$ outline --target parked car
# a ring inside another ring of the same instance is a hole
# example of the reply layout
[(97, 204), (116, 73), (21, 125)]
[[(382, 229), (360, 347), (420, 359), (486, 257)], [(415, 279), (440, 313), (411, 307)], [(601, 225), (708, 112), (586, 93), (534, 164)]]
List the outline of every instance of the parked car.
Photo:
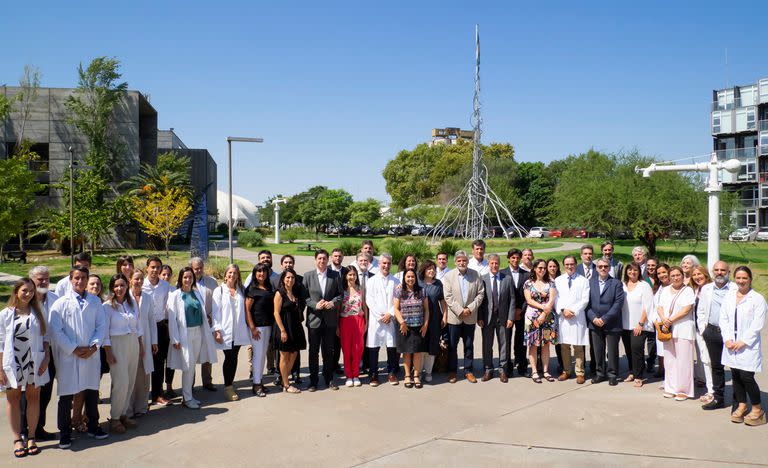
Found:
[(768, 228), (759, 228), (756, 234), (755, 239), (755, 240), (760, 241), (768, 241)]
[(739, 228), (732, 232), (728, 237), (728, 241), (755, 241), (757, 234), (757, 229), (753, 230), (749, 228)]
[(563, 234), (564, 230), (562, 229), (552, 229), (549, 234), (549, 237), (558, 238), (564, 237), (563, 236)]
[(550, 236), (550, 232), (548, 228), (542, 227), (532, 227), (529, 231), (529, 232), (527, 237), (532, 238), (543, 238), (548, 237)]
[(410, 232), (412, 236), (424, 236), (428, 234), (432, 229), (432, 226), (422, 225), (423, 226), (414, 227)]
[(489, 237), (496, 238), (501, 238), (505, 237), (504, 228), (501, 226), (493, 226), (489, 228)]

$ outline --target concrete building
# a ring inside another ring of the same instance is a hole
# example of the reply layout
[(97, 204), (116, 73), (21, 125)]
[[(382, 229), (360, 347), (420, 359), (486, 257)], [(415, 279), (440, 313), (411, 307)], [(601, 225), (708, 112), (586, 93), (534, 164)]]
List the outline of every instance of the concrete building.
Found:
[(458, 144), (459, 141), (472, 142), (474, 135), (473, 131), (469, 130), (462, 130), (458, 128), (450, 127), (446, 128), (432, 128), (432, 138), (429, 144), (430, 147), (437, 144)]
[(768, 78), (763, 78), (756, 83), (713, 91), (713, 101), (711, 111), (711, 131), (714, 147), (719, 159), (738, 158), (742, 164), (741, 171), (737, 174), (728, 174), (724, 176), (723, 183), (725, 188), (738, 194), (739, 206), (734, 213), (736, 227), (768, 227)]
[[(50, 184), (60, 181), (68, 169), (70, 156), (68, 149), (71, 145), (76, 162), (81, 160), (87, 150), (87, 139), (77, 128), (67, 122), (69, 112), (65, 105), (67, 99), (76, 90), (69, 88), (40, 88), (37, 99), (31, 103), (29, 118), (24, 126), (23, 137), (34, 142), (33, 150), (37, 152), (41, 159), (31, 163), (32, 169), (36, 172), (38, 181), (46, 186), (37, 199), (40, 206), (61, 206), (62, 191), (50, 187)], [(124, 145), (124, 152), (119, 162), (120, 176), (122, 180), (138, 174), (141, 164), (155, 164), (157, 153), (157, 112), (143, 95), (137, 91), (128, 91), (124, 99), (115, 109), (114, 120), (117, 134)], [(12, 152), (21, 131), (20, 119), (17, 112), (12, 112), (4, 124), (0, 126), (0, 158), (4, 158)], [(1, 87), (0, 91), (10, 100), (21, 91), (20, 87)]]
[(188, 156), (191, 161), (191, 177), (196, 196), (200, 196), (204, 189), (206, 193), (208, 224), (209, 230), (214, 231), (217, 219), (217, 166), (213, 158), (207, 149), (197, 149), (189, 148), (179, 137), (172, 127), (168, 130), (158, 130), (157, 152), (162, 153), (171, 151), (180, 156)]

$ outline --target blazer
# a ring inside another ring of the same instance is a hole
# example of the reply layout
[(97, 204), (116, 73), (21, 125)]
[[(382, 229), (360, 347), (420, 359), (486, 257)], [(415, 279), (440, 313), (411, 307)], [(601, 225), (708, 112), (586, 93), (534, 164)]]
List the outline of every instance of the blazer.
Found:
[[(589, 300), (586, 310), (587, 319), (590, 330), (602, 330), (606, 332), (620, 332), (623, 330), (622, 323), (622, 312), (624, 301), (624, 294), (622, 282), (615, 278), (608, 276), (602, 295), (600, 292), (599, 279), (599, 274), (595, 274), (590, 281), (589, 287), (590, 291)], [(602, 318), (605, 323), (603, 327), (598, 327), (592, 322), (596, 318)]]
[[(306, 301), (307, 309), (307, 328), (319, 328), (323, 326), (330, 327), (336, 327), (338, 323), (338, 313), (342, 298), (343, 292), (340, 275), (327, 267), (325, 290), (321, 292), (317, 270), (314, 269), (304, 274), (303, 282), (308, 294)], [(316, 310), (317, 304), (321, 300), (326, 300), (334, 303), (334, 307), (329, 309)]]
[[(696, 324), (698, 333), (701, 335), (708, 324), (711, 311), (712, 299), (715, 283), (711, 282), (703, 286), (700, 291), (698, 305), (695, 311)], [(739, 288), (732, 280), (725, 284), (727, 291), (731, 291)]]
[[(462, 300), (461, 288), (458, 269), (451, 270), (442, 280), (444, 287), (444, 297), (448, 306), (447, 322), (452, 325), (469, 324), (474, 325), (477, 320), (478, 311), (482, 304), (485, 293), (485, 287), (483, 281), (477, 272), (471, 269), (467, 268), (465, 275), (468, 281), (468, 292), (466, 301)], [(459, 317), (464, 308), (468, 308), (471, 312), (470, 316), (462, 318)]]
[[(506, 268), (500, 270), (500, 272), (510, 278), (510, 285), (514, 298), (515, 308), (525, 309), (526, 304), (523, 285), (530, 275), (530, 272), (525, 270), (522, 268), (518, 268), (519, 273), (517, 283), (514, 280), (510, 266)], [(523, 316), (521, 316), (522, 321)]]
[(513, 277), (505, 275), (499, 270), (500, 280), (497, 286), (499, 293), (499, 301), (497, 310), (495, 314), (493, 312), (491, 293), (493, 289), (492, 279), (490, 273), (483, 276), (484, 285), (486, 293), (478, 315), (478, 320), (483, 320), (486, 326), (505, 326), (508, 320), (514, 320), (516, 304), (515, 299), (515, 293), (513, 283)]
[[(587, 277), (586, 276), (583, 263), (580, 263), (576, 268), (576, 274)], [(590, 265), (590, 270), (592, 271), (591, 278), (593, 278), (597, 275), (596, 266), (595, 262), (593, 261)]]

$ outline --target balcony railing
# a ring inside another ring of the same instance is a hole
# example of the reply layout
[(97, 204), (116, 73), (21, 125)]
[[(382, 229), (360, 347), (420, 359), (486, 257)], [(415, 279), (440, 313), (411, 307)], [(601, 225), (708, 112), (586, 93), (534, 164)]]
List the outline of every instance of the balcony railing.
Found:
[(711, 111), (724, 111), (731, 110), (736, 108), (741, 107), (741, 98), (734, 98), (733, 102), (722, 102), (716, 101), (712, 102), (711, 107)]
[[(738, 148), (721, 150), (717, 150), (716, 153), (719, 160), (725, 160), (735, 158), (742, 160), (754, 159), (756, 156), (756, 147), (751, 147), (747, 148)], [(766, 146), (767, 151), (768, 150), (768, 146)]]

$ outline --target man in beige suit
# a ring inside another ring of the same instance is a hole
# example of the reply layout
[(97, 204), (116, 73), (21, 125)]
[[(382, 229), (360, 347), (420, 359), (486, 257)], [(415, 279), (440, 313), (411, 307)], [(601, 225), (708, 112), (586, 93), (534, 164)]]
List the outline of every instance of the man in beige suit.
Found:
[(460, 250), (455, 253), (455, 262), (456, 268), (447, 273), (443, 280), (444, 297), (448, 307), (447, 317), (449, 337), (449, 351), (448, 355), (449, 383), (455, 383), (458, 366), (458, 357), (457, 352), (459, 340), (463, 341), (464, 355), (464, 370), (467, 380), (475, 384), (477, 380), (473, 374), (473, 342), (478, 311), (483, 301), (484, 295), (484, 282), (477, 272), (468, 268), (468, 257), (465, 251)]

